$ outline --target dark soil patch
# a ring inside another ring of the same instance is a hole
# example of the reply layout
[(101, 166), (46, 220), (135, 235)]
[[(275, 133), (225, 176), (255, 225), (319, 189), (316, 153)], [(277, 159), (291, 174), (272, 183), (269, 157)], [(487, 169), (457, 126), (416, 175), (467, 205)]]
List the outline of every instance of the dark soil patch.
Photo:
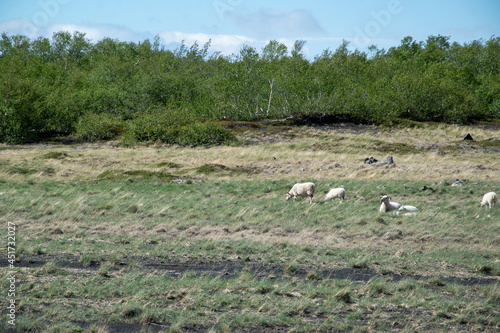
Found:
[[(105, 329), (105, 332), (112, 333), (130, 333), (143, 332), (152, 333), (161, 332), (169, 329), (170, 324), (166, 323), (149, 323), (145, 324), (135, 323), (127, 323), (121, 322), (105, 323), (93, 322), (80, 321), (72, 323), (78, 326), (85, 329), (93, 327), (100, 327)], [(183, 327), (183, 332), (206, 332), (206, 327)]]
[[(142, 332), (147, 333), (168, 332), (172, 324), (164, 322), (155, 322), (143, 324), (137, 323), (126, 323), (122, 322), (106, 323), (92, 322), (79, 321), (73, 323), (82, 328), (87, 329), (91, 327), (100, 327), (105, 329), (105, 332), (112, 333), (131, 333)], [(270, 328), (270, 327), (263, 328), (253, 327), (249, 328), (233, 329), (232, 332), (246, 333), (255, 332), (255, 333), (262, 332), (274, 333), (283, 332), (288, 332), (288, 328), (284, 327), (281, 328), (277, 327)], [(196, 325), (190, 325), (188, 324), (183, 326), (179, 329), (183, 332), (189, 333), (206, 332), (210, 331), (211, 327)]]
[[(430, 277), (419, 275), (403, 275), (390, 272), (382, 274), (367, 268), (349, 268), (317, 269), (317, 267), (300, 265), (291, 272), (282, 265), (274, 264), (265, 265), (259, 262), (246, 261), (242, 259), (227, 261), (208, 262), (191, 260), (183, 262), (159, 258), (139, 257), (125, 257), (116, 265), (127, 266), (132, 261), (137, 269), (152, 269), (172, 277), (176, 278), (187, 272), (224, 279), (232, 279), (238, 277), (241, 272), (245, 270), (252, 272), (256, 278), (267, 278), (271, 275), (275, 278), (286, 278), (290, 276), (307, 280), (309, 272), (314, 271), (319, 279), (342, 279), (357, 282), (367, 282), (374, 278), (381, 277), (390, 277), (394, 283), (405, 278), (409, 278), (419, 281), (427, 281), (437, 277)], [(102, 263), (93, 261), (85, 265), (78, 257), (62, 255), (40, 255), (36, 256), (23, 256), (15, 267), (38, 268), (51, 261), (62, 268), (97, 270)], [(448, 276), (438, 278), (444, 283), (455, 283), (470, 286), (491, 284), (498, 283), (498, 279), (486, 277), (478, 277), (465, 279), (460, 277)]]
[(357, 116), (345, 114), (334, 114), (316, 113), (304, 115), (286, 119), (289, 124), (298, 125), (326, 125), (342, 123), (363, 124), (371, 124), (371, 122), (364, 118)]

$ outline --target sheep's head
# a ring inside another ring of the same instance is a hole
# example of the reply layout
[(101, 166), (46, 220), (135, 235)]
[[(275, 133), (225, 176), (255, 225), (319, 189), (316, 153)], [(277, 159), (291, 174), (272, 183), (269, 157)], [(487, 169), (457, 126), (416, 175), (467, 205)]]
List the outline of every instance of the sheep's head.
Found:
[(288, 190), (286, 193), (286, 200), (288, 201), (292, 196)]
[(385, 203), (389, 202), (391, 198), (389, 197), (391, 196), (382, 196), (380, 201)]

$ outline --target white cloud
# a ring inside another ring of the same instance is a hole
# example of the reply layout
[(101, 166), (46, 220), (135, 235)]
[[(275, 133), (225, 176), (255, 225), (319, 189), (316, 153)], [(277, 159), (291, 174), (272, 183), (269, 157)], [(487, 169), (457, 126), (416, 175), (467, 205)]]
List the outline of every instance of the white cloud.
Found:
[(234, 20), (235, 24), (247, 34), (258, 38), (265, 39), (283, 37), (300, 39), (300, 36), (325, 36), (326, 33), (314, 16), (308, 10), (295, 10), (288, 12), (280, 10), (261, 9), (253, 12), (245, 11), (236, 11), (226, 14), (228, 18)]
[[(94, 42), (101, 40), (106, 37), (117, 39), (121, 41), (131, 41), (135, 42), (147, 39), (151, 39), (155, 36), (150, 33), (137, 33), (125, 27), (111, 25), (99, 24), (80, 25), (76, 24), (53, 24), (41, 27), (38, 27), (26, 20), (21, 19), (4, 22), (0, 22), (0, 32), (5, 32), (10, 35), (25, 35), (31, 38), (36, 38), (41, 36), (51, 38), (55, 32), (66, 31), (71, 33), (78, 32), (85, 33), (87, 38)], [(245, 44), (256, 47), (262, 47), (267, 41), (261, 41), (241, 35), (216, 34), (196, 33), (187, 33), (176, 31), (165, 31), (158, 34), (164, 44), (178, 44), (183, 41), (189, 47), (196, 42), (201, 46), (211, 40), (210, 51), (219, 51), (225, 55), (230, 55), (234, 53), (239, 53), (241, 47)]]
[(66, 31), (72, 33), (78, 31), (86, 34), (86, 37), (94, 42), (96, 42), (106, 37), (117, 39), (121, 41), (141, 41), (152, 37), (151, 33), (138, 33), (124, 27), (112, 25), (100, 24), (81, 25), (73, 24), (50, 24), (38, 26), (25, 19), (18, 19), (4, 22), (0, 22), (0, 32), (4, 32), (10, 35), (24, 35), (31, 38), (44, 37), (51, 38), (55, 32)]
[(71, 24), (56, 24), (51, 26), (47, 29), (49, 34), (52, 35), (57, 32), (64, 31), (72, 33), (77, 32), (85, 33), (87, 38), (96, 41), (101, 39), (105, 37), (105, 32), (96, 27), (84, 26), (77, 25)]
[(159, 33), (160, 38), (167, 44), (184, 42), (185, 46), (190, 46), (197, 42), (201, 46), (210, 41), (211, 41), (210, 50), (215, 51), (219, 51), (223, 54), (228, 55), (239, 52), (240, 48), (245, 44), (252, 45), (260, 42), (256, 40), (245, 36), (239, 35), (210, 34), (202, 33), (186, 33), (175, 31), (174, 32), (167, 31)]
[(86, 38), (96, 42), (106, 37), (120, 40), (121, 41), (141, 41), (151, 37), (150, 33), (137, 33), (127, 28), (113, 25), (86, 25), (64, 24), (55, 24), (46, 28), (51, 37), (56, 32), (63, 31), (67, 31), (71, 33), (78, 31), (86, 34)]
[(491, 36), (495, 35), (495, 31), (491, 25), (483, 25), (469, 28), (465, 28), (449, 27), (444, 30), (444, 35), (448, 35), (457, 36), (461, 38), (470, 40), (477, 39), (481, 39), (477, 36), (485, 35), (489, 35)]
[(25, 19), (16, 19), (11, 21), (0, 22), (0, 32), (4, 32), (10, 35), (23, 35), (27, 36), (31, 38), (37, 38), (40, 34), (40, 29), (31, 22)]
[[(172, 49), (177, 48), (182, 41), (189, 47), (197, 42), (201, 48), (206, 42), (211, 41), (209, 52), (220, 52), (224, 55), (238, 54), (243, 46), (247, 45), (255, 48), (257, 52), (261, 53), (263, 47), (268, 43), (270, 39), (274, 39), (287, 46), (290, 53), (296, 39), (302, 39), (307, 42), (303, 50), (304, 55), (308, 58), (310, 58), (331, 46), (333, 51), (336, 47), (332, 45), (339, 45), (344, 38), (324, 36), (307, 37), (285, 36), (282, 38), (277, 37), (255, 38), (244, 35), (232, 34), (187, 33), (178, 31), (163, 31), (158, 34), (167, 49)], [(122, 26), (99, 24), (52, 24), (42, 27), (38, 27), (26, 20), (19, 19), (5, 22), (0, 22), (0, 32), (5, 32), (10, 35), (26, 35), (31, 38), (35, 38), (41, 36), (51, 38), (55, 32), (63, 31), (67, 31), (71, 33), (78, 31), (86, 34), (86, 38), (90, 39), (94, 43), (107, 37), (124, 41), (138, 42), (147, 39), (153, 39), (154, 33), (144, 32), (140, 33)], [(351, 46), (361, 46), (356, 43), (356, 39), (345, 38), (353, 42)], [(375, 40), (368, 41), (377, 44)], [(379, 43), (383, 41), (378, 40)]]
[[(196, 41), (200, 47), (201, 47), (210, 40), (211, 42), (209, 51), (218, 51), (225, 55), (238, 54), (243, 46), (247, 45), (256, 49), (257, 52), (261, 53), (263, 47), (269, 43), (270, 39), (256, 39), (241, 35), (206, 34), (204, 33), (185, 33), (176, 31), (174, 32), (166, 31), (159, 33), (159, 35), (163, 42), (169, 46), (169, 44), (180, 44), (182, 41), (188, 47), (192, 46)], [(316, 38), (306, 39), (306, 44), (302, 50), (305, 56), (310, 58), (314, 55), (308, 45), (309, 42), (322, 44), (330, 42), (340, 43), (343, 39), (339, 38), (318, 37)], [(276, 38), (277, 42), (284, 44), (290, 53), (297, 39), (291, 38)]]

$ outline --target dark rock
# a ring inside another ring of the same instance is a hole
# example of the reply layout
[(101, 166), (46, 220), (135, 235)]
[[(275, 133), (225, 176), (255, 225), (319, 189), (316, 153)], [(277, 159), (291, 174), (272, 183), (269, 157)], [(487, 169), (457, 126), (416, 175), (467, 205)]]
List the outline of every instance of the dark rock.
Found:
[(54, 235), (60, 235), (65, 233), (59, 228), (54, 228), (56, 229), (53, 229), (50, 233)]
[(396, 166), (395, 164), (392, 156), (388, 156), (385, 162), (384, 163), (394, 167)]
[(474, 141), (474, 140), (470, 134), (469, 132), (463, 140), (466, 141), (466, 140), (469, 141)]
[(435, 192), (435, 190), (431, 187), (427, 187), (425, 184), (423, 187), (419, 189), (420, 192), (424, 191), (429, 190), (433, 192)]
[(368, 158), (365, 158), (364, 163), (367, 164), (384, 164), (391, 167), (395, 167), (396, 165), (394, 162), (393, 158), (392, 156), (388, 156), (386, 160), (382, 162), (376, 159), (372, 156)]

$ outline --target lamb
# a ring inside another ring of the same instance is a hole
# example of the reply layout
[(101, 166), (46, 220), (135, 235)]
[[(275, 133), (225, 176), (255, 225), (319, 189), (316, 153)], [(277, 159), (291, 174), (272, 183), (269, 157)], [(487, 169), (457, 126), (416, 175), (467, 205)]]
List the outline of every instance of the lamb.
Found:
[(339, 187), (341, 188), (331, 188), (329, 192), (325, 195), (325, 201), (330, 200), (334, 201), (337, 198), (344, 200), (345, 200), (345, 196), (346, 192), (343, 186)]
[(395, 202), (391, 202), (391, 200), (390, 196), (382, 196), (381, 199), (382, 204), (381, 205), (379, 209), (380, 213), (394, 211), (399, 209), (401, 206), (399, 203)]
[(306, 182), (308, 183), (298, 183), (293, 186), (291, 190), (286, 192), (286, 200), (288, 201), (292, 196), (295, 200), (297, 196), (305, 197), (309, 197), (309, 202), (312, 203), (312, 199), (315, 191), (315, 184), (311, 182)]
[(484, 195), (481, 202), (481, 207), (486, 206), (488, 206), (490, 209), (495, 206), (495, 205), (498, 201), (498, 195), (494, 192), (489, 192)]

